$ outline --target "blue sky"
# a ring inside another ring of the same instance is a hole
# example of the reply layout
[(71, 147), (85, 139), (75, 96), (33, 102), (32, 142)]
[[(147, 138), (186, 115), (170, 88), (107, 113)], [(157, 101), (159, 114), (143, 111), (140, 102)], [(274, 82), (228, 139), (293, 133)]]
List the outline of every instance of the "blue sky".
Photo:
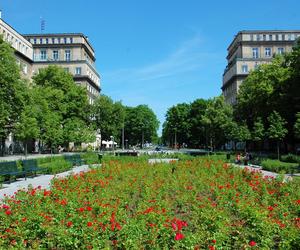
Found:
[(241, 1), (159, 0), (75, 0), (71, 1), (43, 0), (1, 0), (0, 7), (3, 12), (3, 19), (21, 33), (40, 33), (40, 16), (46, 20), (46, 33), (54, 33), (79, 32), (87, 35), (95, 49), (97, 60), (96, 64), (102, 79), (102, 93), (108, 95), (115, 100), (120, 100), (126, 105), (135, 106), (141, 104), (148, 104), (154, 111), (162, 124), (167, 109), (173, 105), (184, 102), (191, 102), (198, 98), (209, 98), (221, 94), (222, 74), (226, 64), (226, 49), (236, 33), (240, 30), (251, 29), (300, 29), (300, 0), (264, 0)]

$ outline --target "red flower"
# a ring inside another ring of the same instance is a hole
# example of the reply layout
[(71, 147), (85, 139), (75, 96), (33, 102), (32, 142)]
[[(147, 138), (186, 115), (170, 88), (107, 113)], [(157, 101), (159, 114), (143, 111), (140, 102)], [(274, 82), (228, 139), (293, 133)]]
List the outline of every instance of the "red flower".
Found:
[(27, 220), (27, 218), (25, 217), (21, 219), (23, 220), (21, 221), (26, 222)]
[(79, 207), (79, 211), (82, 212), (85, 210), (85, 209), (81, 207), (80, 209)]
[(268, 209), (269, 211), (273, 211), (275, 209), (271, 206), (269, 206)]
[(295, 202), (300, 205), (300, 199)]
[(64, 199), (59, 203), (64, 206), (67, 205), (67, 201), (68, 200)]
[(212, 243), (214, 243), (215, 245), (216, 241), (215, 238), (214, 240), (213, 238)]
[(250, 241), (249, 244), (249, 246), (254, 247), (252, 246), (256, 246), (256, 242), (254, 241)]
[(92, 211), (92, 207), (88, 207), (90, 206), (86, 207), (87, 212), (88, 211)]
[(87, 225), (89, 227), (90, 227), (94, 224), (92, 222), (88, 222)]
[(6, 215), (11, 215), (12, 211), (11, 213), (11, 210), (6, 210), (5, 214), (6, 212)]
[(67, 224), (67, 227), (71, 227), (73, 224), (70, 220)]
[(178, 232), (177, 232), (175, 236), (175, 240), (178, 241), (176, 240), (180, 240), (184, 238), (184, 235)]
[(215, 247), (213, 246), (209, 246), (209, 250), (215, 250)]

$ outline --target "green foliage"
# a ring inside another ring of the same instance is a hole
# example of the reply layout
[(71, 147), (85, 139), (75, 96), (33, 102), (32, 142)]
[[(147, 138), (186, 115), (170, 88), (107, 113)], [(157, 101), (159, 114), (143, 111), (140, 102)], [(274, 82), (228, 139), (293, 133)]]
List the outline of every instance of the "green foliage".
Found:
[(125, 107), (125, 138), (128, 139), (128, 144), (133, 145), (142, 144), (146, 142), (151, 142), (157, 138), (157, 130), (159, 126), (159, 122), (154, 112), (146, 105), (139, 105), (135, 107)]
[(292, 154), (287, 154), (289, 155), (285, 155), (281, 156), (281, 161), (285, 162), (294, 163), (299, 163), (300, 165), (300, 156), (299, 156)]
[(55, 174), (70, 170), (71, 168), (72, 170), (72, 164), (69, 162), (65, 161), (64, 157), (60, 156), (55, 156), (53, 157), (38, 158), (37, 160), (38, 162), (38, 166), (42, 168), (47, 168), (49, 174)]
[(296, 167), (298, 167), (298, 163), (292, 163), (284, 162), (277, 160), (266, 159), (261, 162), (261, 165), (264, 170), (270, 171), (278, 173), (289, 173), (293, 172)]
[(98, 97), (93, 106), (93, 110), (92, 112), (95, 119), (95, 125), (96, 129), (99, 129), (103, 140), (110, 140), (110, 136), (114, 136), (116, 142), (120, 140), (121, 129), (122, 129), (124, 125), (125, 111), (123, 105), (119, 102), (115, 102), (109, 97), (104, 95), (100, 95), (102, 96)]
[(300, 138), (300, 113), (299, 111), (296, 115), (296, 121), (294, 125), (294, 133), (297, 138)]
[(163, 126), (163, 133), (164, 138), (171, 142), (170, 144), (174, 147), (175, 141), (180, 144), (189, 142), (190, 134), (190, 125), (191, 127), (190, 120), (190, 105), (185, 103), (181, 103), (183, 104), (178, 104), (168, 109), (166, 116), (166, 120)]
[(30, 92), (33, 100), (29, 107), (34, 113), (40, 129), (40, 136), (37, 138), (40, 139), (51, 148), (53, 148), (63, 144), (67, 147), (69, 142), (80, 143), (93, 141), (95, 136), (89, 120), (90, 115), (89, 111), (90, 107), (88, 103), (86, 90), (74, 83), (72, 75), (64, 71), (64, 69), (56, 66), (50, 66), (41, 70), (33, 78), (35, 84)]
[(2, 36), (0, 36), (0, 137), (2, 140), (6, 138), (9, 133), (13, 131), (14, 127), (19, 120), (22, 111), (24, 106), (24, 99), (23, 94), (25, 86), (20, 77), (20, 70), (17, 64), (15, 59), (13, 50), (8, 43), (4, 42)]
[(268, 118), (269, 126), (268, 130), (268, 134), (269, 138), (277, 140), (281, 140), (284, 138), (288, 131), (287, 130), (285, 127), (286, 121), (282, 118), (278, 112), (275, 111), (274, 110)]
[(252, 140), (255, 141), (259, 141), (263, 140), (263, 139), (265, 136), (265, 130), (264, 125), (261, 118), (259, 116), (254, 123), (252, 134)]

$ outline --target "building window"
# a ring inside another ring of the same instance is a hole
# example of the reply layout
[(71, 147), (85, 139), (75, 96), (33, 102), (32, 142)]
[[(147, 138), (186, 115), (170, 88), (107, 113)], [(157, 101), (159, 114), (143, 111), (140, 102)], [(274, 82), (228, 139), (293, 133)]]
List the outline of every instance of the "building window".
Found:
[(248, 73), (248, 65), (242, 65), (242, 73)]
[(70, 61), (71, 59), (71, 51), (69, 50), (65, 50), (65, 59), (66, 61)]
[(41, 37), (40, 39), (40, 44), (44, 43), (43, 42), (43, 39)]
[(295, 34), (290, 34), (291, 38), (291, 40), (295, 40)]
[(250, 34), (250, 41), (253, 41), (253, 34)]
[(49, 42), (49, 39), (47, 37), (46, 39), (46, 44), (50, 43)]
[(74, 38), (70, 37), (70, 43), (73, 43), (73, 39)]
[(47, 56), (46, 55), (46, 50), (41, 50), (40, 60), (41, 59), (42, 60), (46, 60)]
[(265, 48), (265, 57), (271, 57), (271, 48)]
[(252, 57), (254, 58), (258, 58), (259, 57), (258, 48), (252, 48)]
[(269, 36), (269, 40), (272, 41), (273, 39), (273, 37), (271, 33)]
[(260, 36), (261, 35), (257, 34), (257, 41), (260, 41)]
[(257, 69), (258, 69), (259, 65), (258, 62), (255, 62), (254, 68)]
[(67, 38), (65, 36), (64, 41), (65, 45), (67, 42)]
[(53, 60), (55, 60), (55, 61), (59, 60), (59, 55), (58, 50), (54, 50), (53, 53)]
[(279, 39), (279, 35), (277, 33), (276, 35), (276, 41), (280, 40)]
[(27, 64), (23, 64), (22, 66), (22, 70), (25, 75), (27, 75), (28, 71), (28, 69)]
[(61, 42), (61, 38), (57, 38), (59, 45)]
[(282, 39), (284, 42), (285, 38), (285, 34), (282, 34)]
[(77, 75), (81, 75), (81, 67), (76, 67), (75, 74)]
[(263, 40), (266, 41), (266, 36), (267, 35), (263, 34)]
[(52, 38), (52, 44), (55, 44), (55, 38)]
[(278, 48), (278, 54), (282, 55), (283, 53), (284, 55), (284, 48), (280, 47), (282, 48)]
[(38, 43), (37, 42), (37, 39), (35, 37), (34, 39), (34, 44)]

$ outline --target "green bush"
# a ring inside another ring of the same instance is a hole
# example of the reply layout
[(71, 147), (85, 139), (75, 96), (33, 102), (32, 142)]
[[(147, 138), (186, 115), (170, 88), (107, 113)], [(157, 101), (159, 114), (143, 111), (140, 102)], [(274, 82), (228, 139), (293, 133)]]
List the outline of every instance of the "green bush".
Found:
[(63, 156), (54, 156), (56, 157), (51, 157), (39, 158), (37, 159), (39, 167), (43, 167), (48, 169), (48, 173), (51, 174), (55, 174), (63, 172), (71, 169), (72, 168), (72, 164), (66, 161), (65, 160)]
[(299, 156), (292, 154), (287, 154), (289, 155), (285, 155), (281, 156), (281, 161), (285, 162), (294, 163), (300, 163), (300, 156)]
[(276, 160), (266, 159), (267, 160), (263, 160), (261, 163), (263, 169), (266, 170), (278, 173), (289, 173), (294, 172), (294, 170), (298, 165), (298, 163), (289, 163)]

